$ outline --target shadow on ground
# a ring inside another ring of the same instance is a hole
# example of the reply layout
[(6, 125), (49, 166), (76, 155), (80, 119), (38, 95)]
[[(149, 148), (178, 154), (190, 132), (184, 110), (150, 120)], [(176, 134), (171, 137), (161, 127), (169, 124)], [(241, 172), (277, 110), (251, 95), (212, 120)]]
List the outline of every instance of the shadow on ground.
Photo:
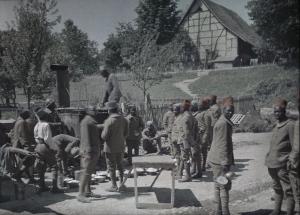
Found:
[[(247, 167), (248, 165), (249, 167), (249, 161), (254, 160), (252, 159), (236, 159), (234, 160), (235, 164), (235, 165), (232, 166), (232, 171), (236, 173), (242, 172), (248, 170)], [(238, 176), (239, 175), (235, 176), (238, 177)]]
[(248, 212), (238, 213), (241, 215), (269, 215), (272, 211), (273, 210), (260, 209), (259, 210)]
[(9, 202), (4, 203), (0, 204), (0, 209), (3, 209), (13, 213), (22, 213), (24, 212), (33, 214), (44, 213), (48, 213), (61, 215), (62, 214), (55, 211), (54, 211), (47, 207), (47, 206), (70, 199), (74, 199), (75, 197), (70, 196), (63, 194), (54, 194), (47, 192), (45, 192), (40, 195), (36, 196), (33, 198), (29, 198), (24, 200)]

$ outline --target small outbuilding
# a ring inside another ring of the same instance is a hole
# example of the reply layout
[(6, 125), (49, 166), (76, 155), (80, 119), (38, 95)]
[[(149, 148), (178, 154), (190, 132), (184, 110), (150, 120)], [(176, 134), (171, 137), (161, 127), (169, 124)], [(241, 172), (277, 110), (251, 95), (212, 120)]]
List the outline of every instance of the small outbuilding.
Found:
[(206, 68), (211, 67), (216, 68), (225, 67), (227, 68), (237, 66), (245, 66), (250, 64), (250, 58), (256, 58), (253, 48), (257, 48), (261, 46), (261, 39), (249, 25), (237, 14), (231, 10), (214, 2), (211, 0), (194, 0), (181, 20), (181, 24), (188, 33), (191, 39), (198, 50), (201, 62)]

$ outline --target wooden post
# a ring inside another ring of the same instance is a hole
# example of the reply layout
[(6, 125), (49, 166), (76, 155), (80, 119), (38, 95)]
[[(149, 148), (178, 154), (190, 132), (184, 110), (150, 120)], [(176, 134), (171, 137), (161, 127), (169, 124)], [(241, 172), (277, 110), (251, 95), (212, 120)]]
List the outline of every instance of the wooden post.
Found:
[(57, 94), (58, 106), (61, 107), (70, 107), (70, 97), (69, 77), (68, 66), (64, 65), (52, 65), (50, 66), (51, 70), (56, 71), (56, 75), (57, 79), (56, 80)]

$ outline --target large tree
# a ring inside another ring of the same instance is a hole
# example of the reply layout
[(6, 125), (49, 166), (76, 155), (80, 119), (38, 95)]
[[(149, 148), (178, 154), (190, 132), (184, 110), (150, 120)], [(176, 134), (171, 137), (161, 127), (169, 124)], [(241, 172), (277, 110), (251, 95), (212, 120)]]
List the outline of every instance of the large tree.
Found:
[(271, 50), (273, 49), (281, 55), (285, 55), (289, 57), (289, 58), (298, 59), (299, 55), (299, 32), (300, 28), (299, 13), (299, 0), (249, 0), (247, 7), (249, 10), (249, 16), (253, 21), (258, 33), (261, 35)]
[(61, 33), (56, 35), (57, 46), (55, 46), (58, 50), (62, 50), (65, 54), (64, 61), (69, 65), (69, 69), (71, 73), (71, 77), (74, 79), (78, 79), (84, 75), (88, 75), (93, 73), (97, 71), (99, 67), (99, 54), (97, 46), (99, 45), (96, 42), (89, 39), (87, 33), (84, 32), (75, 25), (73, 21), (69, 19), (64, 22), (64, 27)]
[[(56, 6), (57, 4), (56, 0), (21, 0), (15, 10), (15, 21), (10, 25), (8, 30), (4, 37), (1, 45), (5, 48), (4, 54), (6, 57), (4, 63), (8, 71), (12, 71), (16, 83), (18, 87), (22, 88), (27, 98), (28, 108), (30, 108), (30, 102), (33, 97), (41, 97), (44, 89), (50, 88), (51, 79), (52, 75), (44, 68), (48, 66), (44, 64), (46, 54), (52, 44), (52, 29), (60, 20), (60, 16), (54, 16), (57, 12)], [(50, 14), (53, 19), (50, 19)]]
[(136, 10), (138, 16), (136, 20), (138, 28), (138, 31), (142, 34), (155, 34), (157, 37), (157, 43), (160, 44), (164, 43), (168, 43), (177, 31), (178, 23), (180, 19), (179, 15), (179, 11), (177, 9), (177, 0), (141, 0)]

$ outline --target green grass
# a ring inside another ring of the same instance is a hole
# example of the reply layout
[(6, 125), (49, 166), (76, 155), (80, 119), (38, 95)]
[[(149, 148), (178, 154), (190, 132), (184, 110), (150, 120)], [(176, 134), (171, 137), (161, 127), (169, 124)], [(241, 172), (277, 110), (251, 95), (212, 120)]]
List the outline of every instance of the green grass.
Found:
[(220, 96), (229, 96), (227, 95), (235, 96), (252, 95), (256, 98), (259, 105), (264, 105), (271, 106), (274, 97), (281, 97), (285, 98), (289, 101), (296, 102), (296, 99), (299, 76), (299, 70), (292, 68), (288, 69), (274, 65), (265, 65), (261, 66), (222, 71), (213, 71), (208, 74), (210, 75), (205, 76), (191, 84), (189, 87), (193, 93), (203, 96), (213, 94)]
[[(72, 82), (70, 85), (70, 92), (71, 100), (88, 100), (90, 104), (95, 104), (101, 101), (103, 96), (104, 86), (104, 80), (101, 76), (97, 75), (88, 76), (83, 79), (79, 82)], [(195, 78), (197, 76), (196, 72), (184, 72), (182, 73), (176, 73), (172, 74), (170, 78), (165, 78), (162, 82), (157, 85), (153, 86), (149, 91), (151, 99), (162, 99), (183, 98), (190, 98), (190, 96), (186, 94), (177, 88), (172, 84), (183, 80)], [(128, 79), (125, 74), (120, 74), (122, 75), (118, 75), (120, 86), (122, 92), (125, 96), (137, 101), (143, 101), (143, 95), (141, 90), (133, 85), (131, 80)]]

